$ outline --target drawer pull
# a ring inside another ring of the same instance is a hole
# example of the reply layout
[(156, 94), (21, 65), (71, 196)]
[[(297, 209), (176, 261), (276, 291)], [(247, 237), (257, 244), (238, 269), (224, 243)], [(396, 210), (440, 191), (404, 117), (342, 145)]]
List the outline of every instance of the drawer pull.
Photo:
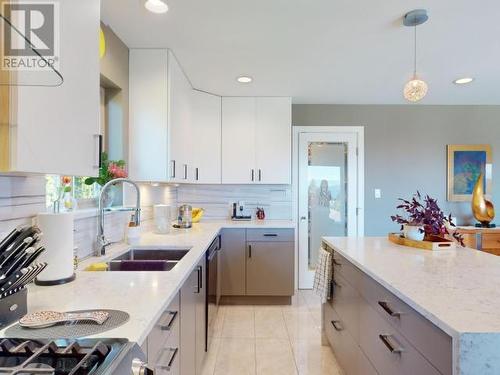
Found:
[(397, 317), (399, 318), (402, 314), (401, 312), (397, 312), (392, 310), (389, 305), (388, 302), (383, 301), (379, 301), (378, 303), (386, 313), (393, 317)]
[(262, 235), (265, 237), (278, 237), (278, 234), (274, 233), (266, 233)]
[(395, 341), (392, 336), (393, 335), (384, 335), (380, 334), (379, 337), (380, 339), (389, 350), (392, 353), (400, 354), (400, 353), (404, 352), (404, 348), (400, 346), (397, 342), (395, 343), (394, 344)]
[(177, 348), (168, 348), (164, 350), (166, 351), (170, 351), (170, 354), (171, 352), (170, 358), (166, 365), (157, 365), (156, 367), (162, 370), (170, 371), (175, 360), (177, 356), (179, 349)]
[(333, 264), (337, 266), (340, 266), (343, 265), (334, 258), (333, 259)]
[(344, 328), (340, 325), (340, 321), (336, 320), (332, 320), (331, 323), (335, 330), (338, 331), (343, 331)]
[(170, 331), (178, 315), (178, 311), (168, 311), (167, 313), (170, 317), (170, 318), (166, 324), (160, 324), (160, 329), (163, 331)]

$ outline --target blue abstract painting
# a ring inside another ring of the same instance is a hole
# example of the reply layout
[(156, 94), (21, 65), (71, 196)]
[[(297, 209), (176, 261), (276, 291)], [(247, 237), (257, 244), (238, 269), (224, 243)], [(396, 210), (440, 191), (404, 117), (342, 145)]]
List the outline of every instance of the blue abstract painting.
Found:
[(467, 195), (472, 193), (474, 186), (480, 174), (485, 172), (487, 160), (487, 152), (478, 150), (462, 151), (454, 151), (453, 160), (453, 193), (458, 195)]

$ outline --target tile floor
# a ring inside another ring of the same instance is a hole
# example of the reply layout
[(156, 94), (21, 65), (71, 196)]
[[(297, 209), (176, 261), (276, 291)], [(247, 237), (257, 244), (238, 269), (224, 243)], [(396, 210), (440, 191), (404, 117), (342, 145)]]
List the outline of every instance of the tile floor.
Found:
[(343, 374), (329, 346), (322, 346), (320, 329), (321, 319), (321, 307), (319, 299), (310, 291), (297, 291), (290, 306), (221, 306), (215, 328), (215, 338), (206, 357), (203, 370), (203, 375), (339, 375)]

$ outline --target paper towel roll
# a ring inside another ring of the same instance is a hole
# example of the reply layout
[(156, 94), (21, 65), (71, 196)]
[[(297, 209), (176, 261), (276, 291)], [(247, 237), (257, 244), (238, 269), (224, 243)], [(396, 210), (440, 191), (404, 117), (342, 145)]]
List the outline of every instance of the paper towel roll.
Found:
[(171, 213), (172, 209), (170, 205), (159, 204), (154, 206), (153, 211), (154, 211), (155, 231), (157, 233), (164, 234), (169, 233), (171, 224)]
[(72, 211), (63, 213), (39, 213), (37, 216), (37, 224), (42, 232), (42, 236), (41, 241), (46, 249), (38, 259), (42, 262), (47, 262), (48, 266), (37, 278), (36, 283), (40, 285), (54, 285), (68, 282), (74, 279), (73, 253), (74, 243), (74, 220)]

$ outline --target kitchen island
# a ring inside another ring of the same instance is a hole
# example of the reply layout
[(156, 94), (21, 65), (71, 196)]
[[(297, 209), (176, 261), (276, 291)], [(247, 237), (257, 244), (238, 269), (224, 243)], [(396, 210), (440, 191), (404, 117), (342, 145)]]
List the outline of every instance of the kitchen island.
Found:
[[(341, 238), (325, 237), (324, 244), (334, 252), (334, 275), (333, 298), (323, 305), (323, 332), (342, 363), (347, 352), (359, 351), (359, 358), (355, 358), (358, 364), (363, 363), (347, 373), (380, 373), (480, 375), (500, 374), (500, 257), (467, 248), (458, 248), (454, 250), (427, 251), (396, 245), (383, 238)], [(347, 346), (353, 350), (343, 351)]]

